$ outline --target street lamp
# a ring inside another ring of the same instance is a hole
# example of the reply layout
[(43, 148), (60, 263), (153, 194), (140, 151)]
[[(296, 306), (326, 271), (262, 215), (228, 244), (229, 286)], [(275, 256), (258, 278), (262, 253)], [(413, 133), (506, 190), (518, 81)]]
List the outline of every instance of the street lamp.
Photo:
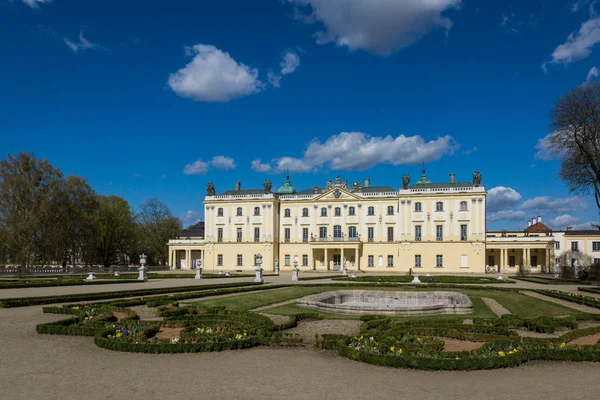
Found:
[(345, 257), (344, 256), (343, 265), (343, 276), (347, 276), (347, 261)]
[(254, 282), (263, 283), (264, 283), (263, 277), (262, 276), (262, 272), (263, 270), (261, 266), (262, 264), (262, 260), (263, 256), (259, 253), (260, 254), (255, 255), (255, 262), (256, 266), (255, 271), (255, 278)]
[(143, 252), (140, 256), (140, 262), (141, 266), (142, 267), (138, 268), (139, 274), (138, 281), (147, 281), (146, 270), (145, 266), (147, 259), (147, 257)]
[(292, 281), (298, 281), (299, 270), (298, 267), (298, 257), (296, 254), (294, 257), (293, 265), (294, 267), (292, 271)]
[(277, 256), (275, 259), (275, 274), (278, 275), (279, 275), (279, 261)]

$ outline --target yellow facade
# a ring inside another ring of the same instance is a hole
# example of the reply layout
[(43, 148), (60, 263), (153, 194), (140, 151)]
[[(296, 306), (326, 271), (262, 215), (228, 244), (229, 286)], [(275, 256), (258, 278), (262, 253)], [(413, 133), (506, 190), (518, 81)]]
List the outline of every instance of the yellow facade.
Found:
[[(452, 181), (439, 184), (430, 183), (424, 175), (417, 184), (410, 186), (404, 182), (403, 188), (396, 190), (386, 186), (372, 187), (368, 181), (363, 185), (355, 184), (351, 186), (337, 178), (334, 182), (328, 181), (325, 188), (316, 188), (297, 193), (288, 181), (284, 192), (274, 193), (269, 190), (239, 190), (205, 196), (205, 239), (194, 242), (201, 255), (204, 271), (234, 271), (251, 272), (255, 267), (255, 255), (261, 254), (264, 271), (274, 271), (276, 260), (281, 270), (291, 270), (296, 259), (300, 270), (328, 271), (341, 269), (345, 259), (348, 269), (377, 272), (414, 273), (485, 273), (485, 189), (477, 184)], [(185, 263), (179, 262), (186, 243), (170, 241), (172, 266), (184, 268), (193, 264), (193, 256), (185, 254)]]

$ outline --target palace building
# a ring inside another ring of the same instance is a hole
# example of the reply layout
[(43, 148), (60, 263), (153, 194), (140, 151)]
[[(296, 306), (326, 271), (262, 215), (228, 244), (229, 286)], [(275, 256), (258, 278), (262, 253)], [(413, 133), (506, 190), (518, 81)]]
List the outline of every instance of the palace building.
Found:
[(362, 183), (349, 184), (338, 177), (322, 186), (318, 186), (297, 192), (288, 175), (282, 186), (274, 192), (268, 180), (261, 189), (243, 189), (238, 181), (234, 190), (217, 193), (211, 183), (204, 201), (205, 221), (169, 242), (170, 253), (169, 262), (172, 268), (191, 269), (201, 258), (204, 271), (234, 271), (251, 272), (255, 267), (256, 254), (262, 255), (262, 267), (267, 271), (274, 271), (276, 261), (281, 270), (292, 269), (295, 261), (301, 270), (325, 271), (340, 270), (345, 260), (348, 270), (366, 270), (405, 273), (412, 269), (415, 273), (438, 270), (447, 273), (481, 273), (486, 271), (486, 190), (481, 184), (481, 174), (474, 172), (472, 182), (455, 181), (455, 175), (451, 173), (448, 182), (431, 183), (424, 168), (421, 178), (411, 186), (409, 175), (402, 177), (402, 187), (398, 189), (388, 186), (372, 186), (368, 178)]
[(349, 184), (338, 177), (324, 185), (297, 191), (287, 176), (283, 185), (273, 192), (270, 180), (261, 189), (242, 189), (240, 181), (234, 189), (217, 194), (212, 183), (208, 184), (204, 204), (205, 221), (183, 231), (178, 238), (169, 241), (169, 264), (172, 268), (193, 269), (200, 260), (206, 272), (228, 271), (251, 272), (256, 266), (256, 255), (262, 255), (262, 267), (267, 271), (274, 271), (276, 261), (281, 270), (292, 269), (295, 261), (301, 270), (326, 271), (340, 270), (345, 260), (348, 270), (396, 273), (515, 273), (523, 270), (535, 273), (557, 273), (561, 266), (582, 267), (600, 263), (600, 230), (575, 230), (553, 231), (542, 222), (540, 216), (532, 219), (522, 231), (486, 231), (486, 190), (481, 184), (481, 174), (475, 171), (471, 182), (457, 182), (453, 173), (447, 182), (431, 183), (424, 168), (421, 178), (411, 186), (409, 175), (402, 176), (402, 188), (396, 189), (390, 186), (372, 186), (368, 178), (362, 183)]

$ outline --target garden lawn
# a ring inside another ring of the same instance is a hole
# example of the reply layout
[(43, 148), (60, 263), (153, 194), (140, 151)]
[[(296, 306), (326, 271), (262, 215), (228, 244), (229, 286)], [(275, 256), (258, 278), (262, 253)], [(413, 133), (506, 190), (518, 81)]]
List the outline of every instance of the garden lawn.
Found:
[(579, 311), (553, 303), (537, 299), (517, 292), (501, 291), (491, 291), (480, 290), (476, 291), (464, 290), (460, 290), (471, 297), (476, 296), (492, 298), (496, 300), (513, 314), (524, 317), (559, 316), (580, 314)]

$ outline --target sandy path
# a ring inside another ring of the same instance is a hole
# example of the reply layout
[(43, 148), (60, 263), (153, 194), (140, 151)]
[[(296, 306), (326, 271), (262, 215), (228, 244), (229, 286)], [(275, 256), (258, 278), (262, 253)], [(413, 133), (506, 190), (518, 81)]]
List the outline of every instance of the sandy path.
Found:
[(160, 400), (192, 398), (229, 399), (342, 399), (478, 399), (495, 400), (513, 398), (543, 399), (574, 398), (582, 400), (597, 399), (597, 385), (593, 384), (600, 375), (600, 363), (534, 362), (517, 368), (491, 371), (457, 372), (434, 372), (388, 369), (352, 361), (328, 352), (321, 352), (310, 349), (259, 348), (218, 353), (159, 355), (120, 353), (97, 348), (89, 337), (39, 335), (35, 331), (35, 324), (61, 319), (65, 316), (41, 313), (41, 306), (0, 310), (0, 336), (3, 342), (0, 348), (0, 398), (14, 400), (96, 399)]
[(563, 300), (544, 295), (535, 292), (525, 291), (521, 291), (520, 293), (542, 300), (550, 302), (561, 305), (565, 307), (577, 310), (582, 312), (596, 314), (600, 314), (600, 309), (595, 308)]
[(496, 300), (491, 298), (482, 298), (482, 299), (487, 306), (499, 317), (506, 314), (510, 314), (512, 313), (503, 306)]

